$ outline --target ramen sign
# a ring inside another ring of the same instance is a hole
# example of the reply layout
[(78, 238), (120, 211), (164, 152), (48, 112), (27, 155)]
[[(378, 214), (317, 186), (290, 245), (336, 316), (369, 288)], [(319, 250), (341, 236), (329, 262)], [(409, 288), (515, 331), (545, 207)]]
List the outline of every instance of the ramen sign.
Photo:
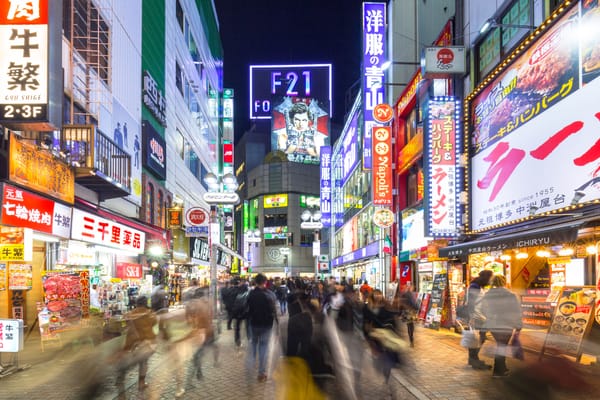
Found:
[(185, 216), (185, 226), (207, 226), (209, 221), (209, 212), (201, 207), (192, 207), (187, 210)]

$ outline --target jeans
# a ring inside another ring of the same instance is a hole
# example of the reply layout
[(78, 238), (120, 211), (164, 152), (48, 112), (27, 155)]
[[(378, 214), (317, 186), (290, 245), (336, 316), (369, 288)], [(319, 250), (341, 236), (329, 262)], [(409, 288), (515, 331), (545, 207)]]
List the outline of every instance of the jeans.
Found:
[(251, 326), (251, 343), (248, 354), (250, 367), (254, 368), (256, 364), (256, 356), (258, 352), (258, 375), (266, 375), (267, 359), (268, 349), (272, 327), (257, 327)]
[(493, 372), (495, 374), (503, 374), (508, 370), (506, 364), (506, 358), (505, 354), (507, 346), (512, 336), (512, 331), (491, 331), (491, 333), (497, 343), (497, 347), (494, 361)]
[(279, 305), (280, 303), (280, 309), (281, 315), (285, 315), (285, 314), (287, 311), (287, 301), (285, 300), (280, 300)]

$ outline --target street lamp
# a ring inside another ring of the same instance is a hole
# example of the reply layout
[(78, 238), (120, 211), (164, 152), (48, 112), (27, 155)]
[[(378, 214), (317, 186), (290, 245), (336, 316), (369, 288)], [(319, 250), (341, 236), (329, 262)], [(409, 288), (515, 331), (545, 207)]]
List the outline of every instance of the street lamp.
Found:
[(321, 220), (322, 215), (321, 211), (317, 209), (313, 211), (307, 209), (302, 212), (301, 217), (302, 221), (301, 225), (301, 229), (314, 229), (313, 244), (314, 267), (315, 269), (315, 279), (318, 275), (318, 257), (320, 254), (320, 243), (319, 232), (323, 227)]
[(211, 281), (209, 293), (213, 307), (213, 315), (217, 315), (218, 290), (217, 281), (217, 251), (221, 243), (221, 219), (218, 214), (219, 206), (228, 205), (234, 205), (240, 202), (239, 196), (236, 192), (238, 185), (236, 178), (233, 174), (227, 173), (222, 176), (218, 176), (211, 172), (205, 174), (204, 181), (208, 187), (209, 191), (203, 194), (203, 198), (211, 207), (209, 230), (210, 266), (210, 279)]

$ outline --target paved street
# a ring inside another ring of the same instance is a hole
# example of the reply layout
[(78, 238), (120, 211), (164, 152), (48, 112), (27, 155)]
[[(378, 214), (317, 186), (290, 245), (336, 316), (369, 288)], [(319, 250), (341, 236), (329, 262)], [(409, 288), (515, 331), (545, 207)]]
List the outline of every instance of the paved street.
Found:
[[(520, 398), (507, 390), (514, 387), (518, 373), (507, 379), (492, 379), (490, 371), (475, 371), (466, 364), (466, 350), (459, 346), (460, 336), (445, 329), (438, 331), (417, 327), (415, 348), (408, 350), (409, 357), (402, 368), (393, 371), (389, 385), (385, 384), (383, 378), (375, 370), (368, 352), (363, 353), (358, 399), (444, 399), (461, 400)], [(44, 352), (39, 351), (39, 344), (32, 335), (21, 357), (21, 366), (28, 362), (32, 367), (0, 379), (0, 399), (54, 400), (87, 399), (95, 398), (105, 400), (117, 398), (113, 374), (103, 375), (101, 366), (105, 364), (104, 357), (111, 352), (107, 347), (119, 345), (117, 341), (104, 343), (102, 352), (84, 343)], [(273, 354), (269, 380), (265, 383), (256, 382), (256, 369), (248, 370), (245, 365), (245, 346), (239, 354), (233, 346), (233, 331), (224, 330), (218, 339), (219, 349), (219, 364), (214, 366), (210, 348), (204, 358), (203, 379), (188, 378), (183, 399), (204, 399), (221, 400), (237, 398), (252, 399), (275, 399), (275, 381), (272, 376), (279, 354)], [(176, 386), (173, 373), (175, 368), (169, 358), (165, 347), (161, 347), (151, 360), (148, 380), (150, 387), (145, 398), (151, 400), (175, 398)], [(587, 382), (593, 381), (598, 385), (600, 375), (597, 368), (589, 366), (578, 366), (576, 372)], [(526, 362), (510, 359), (507, 364), (512, 371), (517, 371), (537, 361), (537, 354), (526, 352)], [(129, 373), (127, 381), (127, 399), (138, 399), (136, 376), (136, 371)], [(101, 379), (100, 391), (94, 396), (84, 391), (91, 378)], [(489, 340), (482, 350), (484, 360), (490, 364), (494, 346), (493, 340)], [(583, 398), (579, 394), (567, 391), (554, 393), (556, 399), (566, 400)], [(597, 387), (584, 392), (583, 397), (596, 398)], [(559, 370), (559, 375), (568, 376), (569, 368)], [(540, 371), (541, 375), (552, 377), (552, 371)], [(9, 359), (6, 352), (2, 359), (5, 364)], [(336, 400), (344, 398), (336, 395)], [(539, 398), (549, 399), (548, 395)]]

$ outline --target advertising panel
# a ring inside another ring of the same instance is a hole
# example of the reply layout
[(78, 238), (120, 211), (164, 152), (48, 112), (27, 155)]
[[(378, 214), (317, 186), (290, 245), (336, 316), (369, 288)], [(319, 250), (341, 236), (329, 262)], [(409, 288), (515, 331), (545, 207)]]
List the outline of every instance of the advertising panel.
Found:
[(391, 127), (383, 127), (375, 126), (372, 133), (373, 147), (373, 166), (372, 170), (373, 198), (373, 204), (381, 206), (392, 206), (392, 134)]
[(120, 148), (131, 156), (131, 194), (127, 198), (136, 204), (141, 206), (141, 193), (142, 189), (141, 178), (142, 168), (141, 127), (139, 122), (135, 120), (123, 106), (115, 99), (113, 101), (113, 116), (112, 136), (108, 135), (111, 140)]
[(532, 209), (540, 214), (600, 199), (600, 152), (596, 134), (600, 125), (595, 104), (600, 87), (600, 64), (596, 69), (592, 62), (600, 48), (599, 35), (584, 35), (577, 31), (600, 25), (600, 16), (596, 4), (589, 3), (588, 8), (584, 4), (582, 17), (578, 18), (578, 8), (574, 7), (536, 41), (534, 45), (477, 96), (470, 105), (470, 119), (473, 132), (471, 168), (472, 173), (471, 194), (471, 230), (482, 230), (528, 217)]
[(364, 122), (363, 165), (365, 169), (372, 169), (372, 138), (371, 136), (373, 127), (376, 123), (373, 114), (375, 106), (384, 102), (385, 86), (384, 81), (385, 79), (384, 72), (381, 67), (386, 60), (387, 49), (386, 42), (386, 3), (374, 2), (364, 2), (363, 7), (362, 23), (363, 43), (362, 84), (362, 93), (364, 94), (363, 107)]
[(320, 148), (329, 144), (329, 117), (328, 104), (313, 98), (284, 97), (273, 100), (274, 104), (272, 116), (272, 123), (271, 146), (273, 150), (278, 150), (286, 153), (289, 161), (307, 164), (319, 164)]
[(352, 118), (342, 139), (342, 152), (343, 156), (342, 171), (342, 180), (344, 184), (358, 163), (359, 158), (358, 137), (358, 113), (355, 113)]
[(324, 227), (330, 227), (331, 225), (332, 190), (331, 183), (331, 177), (332, 173), (331, 168), (331, 146), (323, 146), (321, 147), (320, 178), (320, 201), (321, 221)]
[(69, 238), (71, 227), (71, 208), (53, 201), (8, 184), (4, 184), (2, 192), (2, 207), (0, 211), (0, 221), (2, 224), (28, 228), (38, 231), (51, 234), (65, 238)]
[(274, 97), (293, 97), (317, 99), (322, 104), (326, 104), (325, 109), (332, 111), (331, 103), (332, 97), (331, 85), (332, 79), (332, 64), (302, 64), (298, 65), (250, 65), (250, 119), (270, 119), (274, 108), (272, 102)]
[(270, 208), (287, 207), (288, 205), (288, 195), (286, 194), (278, 194), (274, 195), (270, 195), (264, 196), (263, 203), (263, 208)]
[(418, 249), (427, 246), (428, 242), (424, 234), (424, 211), (421, 209), (418, 210), (414, 209), (407, 209), (402, 211), (402, 219), (401, 223), (402, 229), (402, 233), (401, 250), (405, 251)]
[(92, 243), (120, 249), (140, 254), (144, 252), (145, 240), (145, 232), (124, 225), (77, 209), (73, 209), (73, 220), (71, 238), (75, 240), (79, 240)]
[(0, 121), (11, 123), (37, 122), (48, 121), (49, 64), (48, 60), (49, 54), (48, 0), (42, 0), (34, 2), (23, 2), (3, 1), (0, 7), (0, 91), (2, 98), (0, 105)]
[(75, 186), (73, 169), (65, 163), (59, 160), (49, 152), (39, 151), (35, 145), (23, 142), (11, 134), (10, 145), (9, 179), (13, 182), (33, 189), (72, 204), (74, 201), (74, 196)]
[[(166, 142), (154, 128), (149, 121), (143, 121), (142, 125), (143, 145), (142, 162), (144, 167), (160, 180), (166, 180)], [(134, 157), (132, 161), (135, 162), (139, 161), (134, 158), (139, 155), (139, 140), (136, 136), (134, 139)]]
[(428, 236), (453, 236), (459, 234), (460, 214), (458, 196), (462, 185), (458, 171), (459, 154), (462, 150), (462, 142), (460, 114), (460, 102), (451, 97), (438, 97), (429, 101), (427, 107), (427, 132), (425, 144), (424, 161), (424, 167), (427, 172), (426, 185), (426, 196), (428, 200), (425, 212), (426, 228), (424, 233)]

